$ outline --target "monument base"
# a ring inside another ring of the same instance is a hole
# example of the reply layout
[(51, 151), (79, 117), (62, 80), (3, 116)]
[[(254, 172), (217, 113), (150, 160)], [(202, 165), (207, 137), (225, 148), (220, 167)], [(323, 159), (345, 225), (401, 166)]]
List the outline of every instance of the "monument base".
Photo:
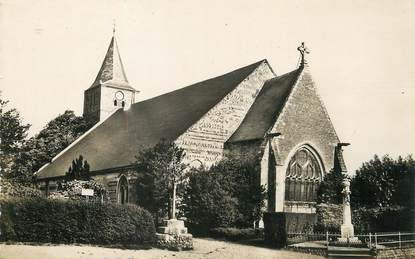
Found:
[(166, 248), (170, 250), (176, 250), (176, 251), (193, 249), (193, 242), (192, 235), (187, 233), (187, 229), (184, 225), (184, 221), (175, 219), (172, 219), (163, 221), (166, 226), (158, 227), (156, 235), (157, 243), (158, 247)]
[(341, 225), (341, 238), (353, 238), (354, 236), (354, 228), (352, 224), (343, 225), (345, 224)]
[(164, 220), (164, 222), (165, 226), (158, 227), (157, 231), (158, 233), (174, 235), (183, 234), (187, 234), (187, 229), (184, 225), (184, 220), (170, 219), (168, 220)]

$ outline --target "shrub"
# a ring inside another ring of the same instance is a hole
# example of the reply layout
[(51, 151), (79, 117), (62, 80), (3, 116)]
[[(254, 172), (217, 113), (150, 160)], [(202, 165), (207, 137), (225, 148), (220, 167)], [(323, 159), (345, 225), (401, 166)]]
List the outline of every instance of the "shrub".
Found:
[(317, 204), (316, 206), (317, 222), (315, 226), (314, 227), (314, 231), (319, 232), (324, 232), (328, 231), (329, 232), (336, 233), (340, 232), (340, 227), (342, 223), (342, 216), (343, 210), (342, 205), (334, 204), (328, 204), (322, 203), (324, 204)]
[(230, 158), (222, 161), (209, 169), (196, 169), (189, 173), (189, 179), (185, 195), (183, 201), (183, 206), (184, 214), (189, 221), (191, 228), (207, 231), (208, 229), (218, 227), (235, 227), (244, 228), (252, 226), (254, 222), (260, 219), (261, 215), (261, 209), (264, 204), (264, 187), (260, 185), (258, 160), (254, 159), (250, 160), (242, 160), (235, 158)]
[(102, 184), (92, 179), (89, 180), (74, 180), (68, 181), (58, 182), (58, 190), (49, 194), (48, 198), (53, 199), (61, 199), (82, 200), (86, 200), (86, 196), (81, 196), (81, 192), (83, 188), (88, 189), (94, 189), (94, 195), (88, 198), (89, 200), (100, 201), (108, 201), (109, 197), (105, 188)]
[(393, 206), (389, 207), (371, 208), (362, 207), (353, 211), (352, 214), (352, 220), (357, 232), (359, 233), (378, 232), (389, 232), (404, 231), (413, 232), (415, 229), (415, 210), (408, 208), (400, 206)]
[(320, 184), (317, 190), (317, 202), (320, 203), (338, 204), (342, 204), (343, 198), (342, 192), (343, 188), (343, 181), (345, 177), (346, 176), (339, 171), (337, 170), (331, 170), (324, 178), (324, 179)]
[(0, 222), (1, 236), (2, 240), (7, 240), (27, 242), (74, 243), (109, 244), (117, 243), (120, 244), (142, 244), (154, 241), (155, 231), (153, 219), (149, 212), (141, 208), (134, 205), (129, 205), (125, 206), (116, 204), (106, 203), (103, 204), (94, 202), (51, 200), (40, 198), (32, 198), (28, 199), (3, 200), (1, 203), (1, 212)]
[(228, 240), (234, 241), (239, 240), (245, 240), (250, 239), (259, 238), (263, 236), (263, 230), (250, 228), (245, 228), (241, 229), (237, 228), (214, 228), (210, 230), (209, 231), (209, 235), (216, 238), (224, 238)]
[(11, 197), (39, 197), (43, 196), (42, 192), (39, 190), (30, 186), (26, 186), (21, 184), (21, 183), (11, 181), (7, 179), (1, 179), (0, 184), (0, 188), (1, 190), (0, 195), (0, 199), (7, 199)]

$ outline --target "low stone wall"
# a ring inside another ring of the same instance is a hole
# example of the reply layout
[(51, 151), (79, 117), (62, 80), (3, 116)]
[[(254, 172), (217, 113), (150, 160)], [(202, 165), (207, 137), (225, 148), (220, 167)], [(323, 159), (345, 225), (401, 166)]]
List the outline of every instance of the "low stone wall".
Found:
[(305, 247), (287, 247), (286, 250), (303, 253), (316, 255), (319, 256), (327, 257), (327, 248), (323, 248)]
[(312, 227), (316, 222), (317, 218), (316, 214), (300, 213), (273, 212), (264, 213), (263, 221), (264, 219), (264, 234), (265, 242), (270, 245), (277, 247), (285, 247), (287, 243), (287, 233), (301, 233), (305, 232), (312, 231)]
[(272, 246), (279, 247), (285, 247), (287, 243), (286, 221), (286, 217), (285, 213), (281, 212), (271, 212), (267, 213), (264, 213), (263, 219), (264, 223), (264, 235), (265, 243)]

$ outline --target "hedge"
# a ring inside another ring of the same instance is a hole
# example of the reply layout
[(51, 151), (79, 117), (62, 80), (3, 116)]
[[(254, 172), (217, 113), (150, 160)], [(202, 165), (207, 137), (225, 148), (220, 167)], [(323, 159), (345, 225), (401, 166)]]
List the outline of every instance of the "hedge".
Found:
[(0, 222), (1, 238), (4, 242), (7, 240), (25, 242), (70, 243), (103, 244), (143, 244), (153, 242), (155, 237), (155, 228), (153, 218), (149, 212), (141, 208), (134, 205), (123, 205), (108, 203), (103, 203), (79, 201), (73, 201), (51, 200), (43, 198), (28, 198), (24, 199), (16, 199), (0, 201), (1, 211)]
[(234, 228), (214, 228), (209, 230), (209, 235), (210, 237), (219, 238), (223, 238), (227, 240), (233, 241), (242, 240), (254, 239), (263, 237), (263, 229), (243, 228), (244, 229)]
[(316, 205), (316, 209), (317, 221), (316, 225), (314, 227), (314, 232), (325, 232), (327, 231), (333, 233), (339, 233), (342, 224), (343, 216), (343, 206), (338, 204), (322, 203)]
[(352, 222), (355, 227), (355, 232), (359, 233), (380, 232), (395, 232), (399, 231), (404, 232), (415, 232), (415, 209), (399, 206), (390, 206), (392, 207), (369, 208), (363, 207), (353, 210), (352, 215)]

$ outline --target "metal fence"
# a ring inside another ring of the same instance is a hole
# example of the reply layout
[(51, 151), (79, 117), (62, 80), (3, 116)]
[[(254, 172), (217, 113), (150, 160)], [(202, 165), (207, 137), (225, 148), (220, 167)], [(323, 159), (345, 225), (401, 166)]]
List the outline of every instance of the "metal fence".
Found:
[(287, 233), (287, 244), (295, 244), (309, 242), (317, 244), (324, 246), (334, 245), (339, 246), (362, 247), (373, 248), (381, 248), (385, 249), (392, 248), (415, 247), (415, 233), (402, 232), (376, 233), (362, 234), (356, 235), (352, 238), (341, 238), (341, 235), (338, 233), (331, 233), (328, 232), (324, 233)]

